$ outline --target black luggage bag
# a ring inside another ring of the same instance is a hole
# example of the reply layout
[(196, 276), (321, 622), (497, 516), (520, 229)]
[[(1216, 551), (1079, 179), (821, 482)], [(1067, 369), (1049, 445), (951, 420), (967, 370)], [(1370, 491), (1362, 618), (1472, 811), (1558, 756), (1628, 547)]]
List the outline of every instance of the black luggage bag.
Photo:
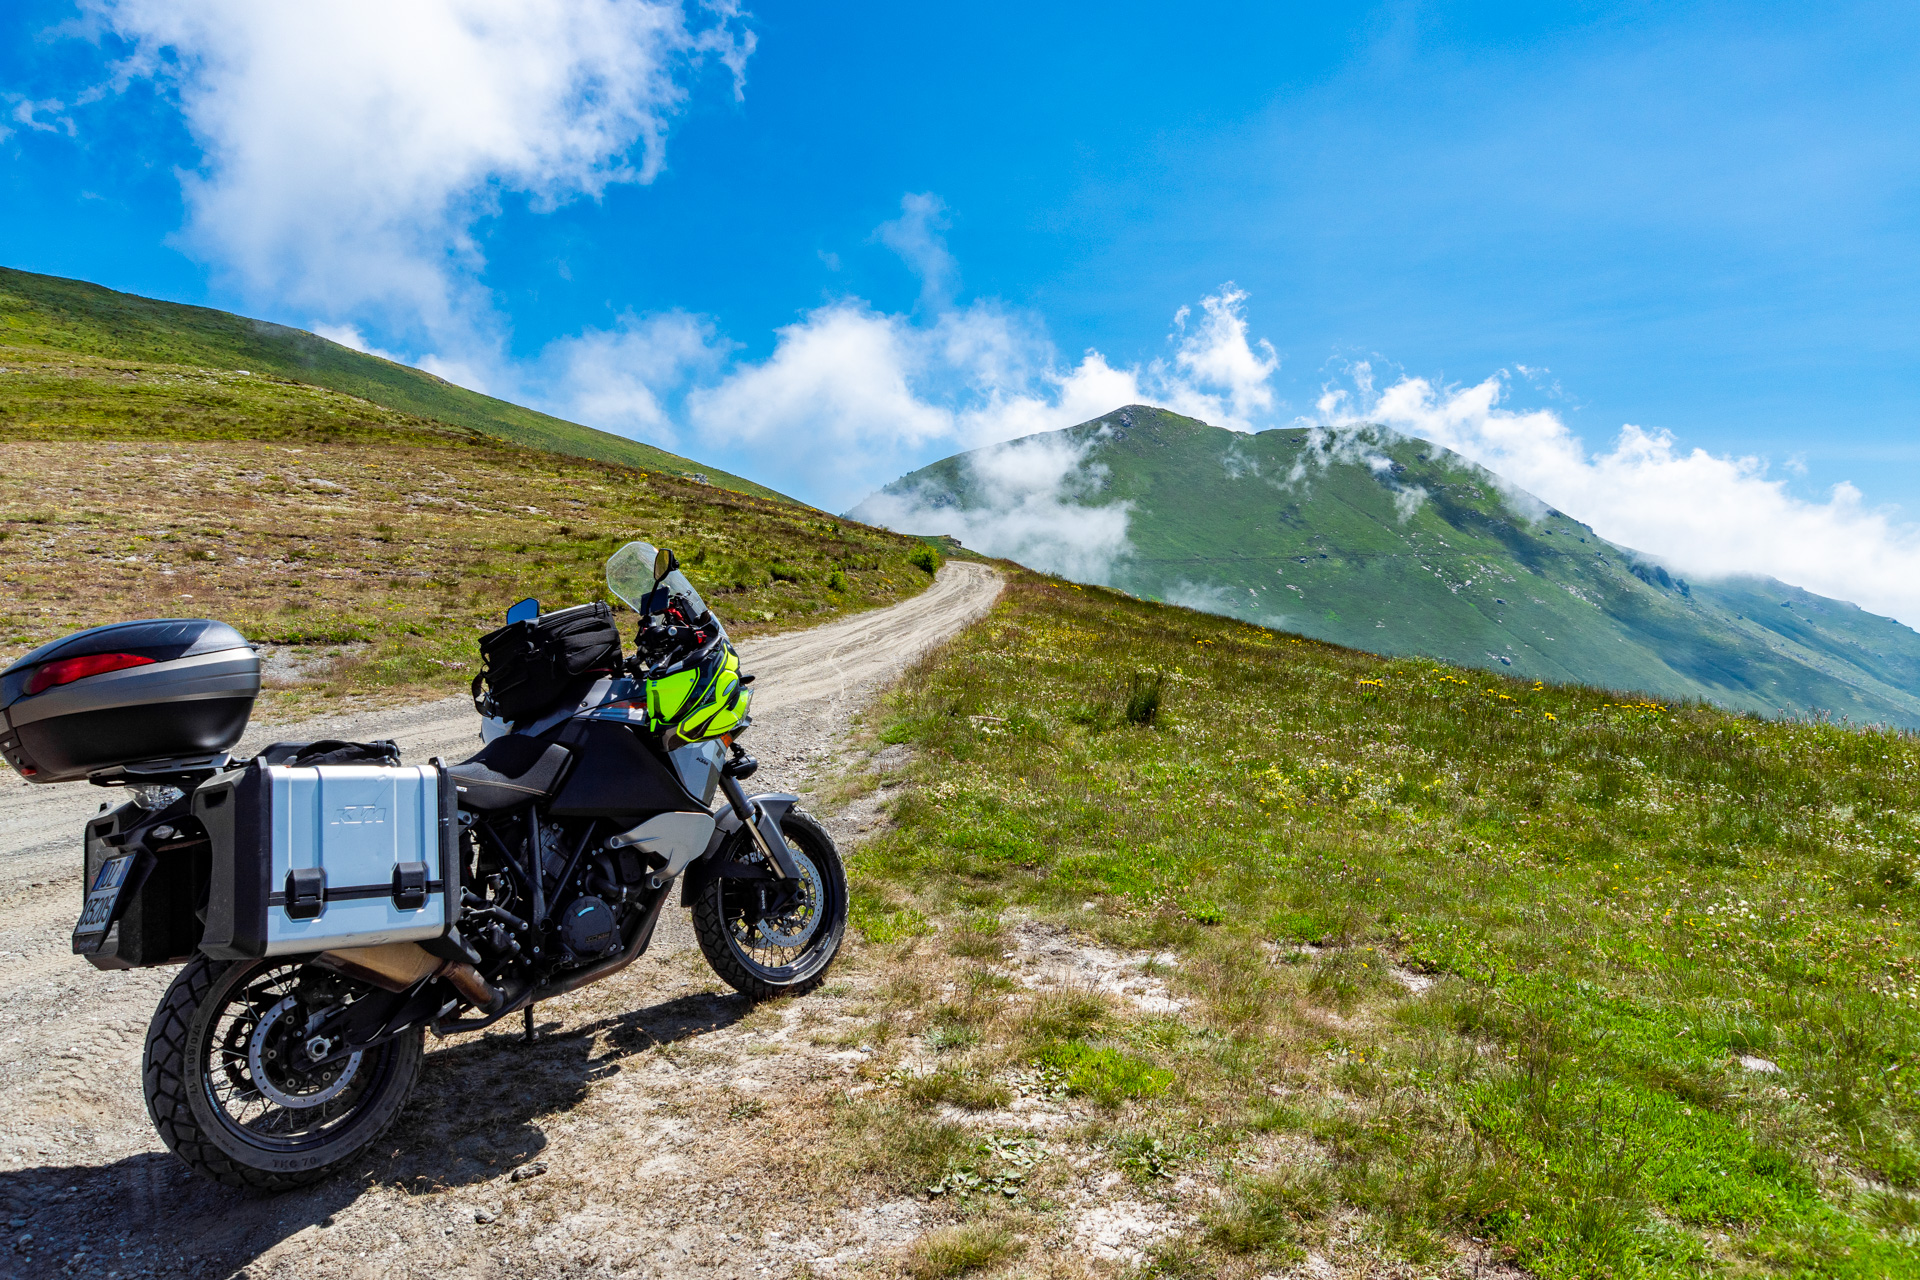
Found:
[(481, 714), (511, 722), (522, 721), (554, 706), (582, 676), (616, 673), (622, 660), (622, 647), (612, 608), (604, 602), (595, 602), (512, 623), (482, 637), (479, 642), (483, 665), (472, 686), (474, 705)]

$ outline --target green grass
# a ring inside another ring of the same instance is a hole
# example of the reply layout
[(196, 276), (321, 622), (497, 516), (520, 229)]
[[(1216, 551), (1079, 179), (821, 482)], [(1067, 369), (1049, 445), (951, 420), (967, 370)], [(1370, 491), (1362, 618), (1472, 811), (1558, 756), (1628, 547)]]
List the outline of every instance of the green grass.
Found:
[[(1358, 1212), (1370, 1249), (1423, 1266), (1469, 1236), (1539, 1276), (1920, 1275), (1920, 954), (1909, 923), (1920, 898), (1920, 742), (1902, 733), (1786, 722), (1353, 652), (1101, 591), (1020, 577), (988, 620), (931, 657), (893, 694), (878, 736), (918, 747), (912, 782), (893, 793), (894, 827), (853, 858), (855, 890), (895, 914), (918, 910), (950, 938), (1012, 910), (1060, 920), (1115, 948), (1172, 949), (1179, 1016), (1150, 1019), (1083, 992), (1006, 1003), (983, 979), (949, 1016), (977, 1029), (960, 1071), (1030, 1063), (1201, 1168), (1229, 1170), (1218, 1212), (1158, 1255), (1168, 1274), (1258, 1274), (1310, 1247), (1338, 1251), (1329, 1221)], [(1144, 671), (1161, 674), (1161, 701), (1150, 722), (1124, 715)], [(1743, 1056), (1777, 1063), (1778, 1075), (1746, 1069)], [(901, 956), (929, 955), (921, 939), (901, 939)], [(1233, 1175), (1244, 1159), (1280, 1167)]]
[(350, 396), (385, 410), (545, 451), (682, 476), (702, 476), (715, 485), (763, 497), (782, 499), (773, 489), (640, 442), (588, 428), (453, 385), (421, 370), (353, 350), (311, 333), (207, 308), (187, 306), (117, 292), (90, 283), (0, 268), (0, 381), (9, 386), (9, 426), (71, 432), (97, 426), (102, 410), (110, 427), (149, 420), (170, 421), (207, 411), (229, 431), (273, 430), (273, 415), (253, 413), (251, 379), (272, 379)]
[(1039, 1066), (1061, 1072), (1067, 1094), (1087, 1097), (1109, 1107), (1115, 1107), (1127, 1101), (1153, 1097), (1165, 1092), (1172, 1080), (1172, 1073), (1156, 1067), (1144, 1059), (1109, 1046), (1094, 1046), (1078, 1040), (1047, 1044), (1035, 1057)]
[[(1129, 503), (1128, 553), (1113, 564), (1110, 584), (1150, 599), (1161, 599), (1380, 653), (1424, 655), (1528, 678), (1646, 690), (1748, 710), (1920, 727), (1920, 635), (1895, 621), (1764, 578), (1689, 583), (1526, 496), (1508, 499), (1504, 482), (1444, 448), (1379, 431), (1345, 444), (1303, 429), (1241, 434), (1138, 404), (1053, 435), (1084, 450), (1082, 490), (1097, 504)], [(919, 490), (938, 507), (978, 508), (984, 499), (965, 453), (905, 476), (887, 492)]]

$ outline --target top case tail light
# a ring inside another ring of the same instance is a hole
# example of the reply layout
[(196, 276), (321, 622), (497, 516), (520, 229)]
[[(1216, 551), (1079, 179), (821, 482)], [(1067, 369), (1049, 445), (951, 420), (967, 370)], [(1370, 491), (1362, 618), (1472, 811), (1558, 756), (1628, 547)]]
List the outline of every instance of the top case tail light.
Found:
[(140, 666), (153, 664), (153, 658), (127, 653), (104, 653), (59, 660), (42, 665), (26, 683), (23, 693), (28, 696), (40, 693), (47, 689), (99, 674)]

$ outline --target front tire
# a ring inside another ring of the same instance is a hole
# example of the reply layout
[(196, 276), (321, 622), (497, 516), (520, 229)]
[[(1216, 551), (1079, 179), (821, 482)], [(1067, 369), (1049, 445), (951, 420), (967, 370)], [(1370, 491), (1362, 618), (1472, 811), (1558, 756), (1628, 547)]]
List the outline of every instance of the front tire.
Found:
[(272, 1062), (301, 1012), (294, 996), (302, 964), (280, 960), (215, 961), (202, 956), (189, 962), (170, 985), (149, 1027), (142, 1080), (151, 1120), (166, 1146), (196, 1173), (229, 1186), (276, 1193), (318, 1181), (376, 1141), (392, 1125), (419, 1077), (424, 1049), (423, 1027), (320, 1070), (302, 1074), (277, 1069)]
[[(810, 816), (795, 808), (781, 821), (781, 831), (801, 871), (803, 884), (800, 903), (776, 917), (757, 918), (756, 893), (767, 881), (719, 879), (697, 898), (693, 908), (693, 926), (703, 952), (716, 974), (741, 993), (754, 1000), (804, 994), (821, 984), (843, 940), (849, 910), (845, 870), (831, 836)], [(765, 861), (756, 849), (749, 862)]]

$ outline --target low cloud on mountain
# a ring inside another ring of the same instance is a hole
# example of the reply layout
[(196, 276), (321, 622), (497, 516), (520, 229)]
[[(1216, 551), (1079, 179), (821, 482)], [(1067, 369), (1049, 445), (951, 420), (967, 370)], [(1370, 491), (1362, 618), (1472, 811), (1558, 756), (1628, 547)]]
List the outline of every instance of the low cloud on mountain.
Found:
[(1920, 528), (1889, 510), (1870, 508), (1853, 484), (1836, 484), (1823, 502), (1797, 497), (1762, 458), (1718, 456), (1681, 446), (1670, 433), (1625, 425), (1606, 451), (1593, 451), (1550, 409), (1507, 409), (1508, 381), (1502, 373), (1471, 386), (1442, 386), (1411, 376), (1377, 390), (1369, 366), (1357, 364), (1344, 386), (1330, 387), (1318, 403), (1315, 425), (1349, 432), (1359, 423), (1377, 423), (1451, 448), (1587, 524), (1609, 540), (1646, 552), (1693, 578), (1764, 574), (1920, 627)]
[(972, 487), (983, 501), (965, 508), (940, 500), (921, 488), (902, 493), (877, 492), (849, 513), (856, 519), (894, 529), (955, 536), (969, 548), (1084, 582), (1108, 583), (1129, 551), (1127, 528), (1132, 506), (1124, 502), (1090, 505), (1084, 500), (1096, 498), (1105, 473), (1103, 467), (1083, 465), (1087, 447), (1056, 436), (1039, 436), (990, 447), (970, 456), (966, 462)]

